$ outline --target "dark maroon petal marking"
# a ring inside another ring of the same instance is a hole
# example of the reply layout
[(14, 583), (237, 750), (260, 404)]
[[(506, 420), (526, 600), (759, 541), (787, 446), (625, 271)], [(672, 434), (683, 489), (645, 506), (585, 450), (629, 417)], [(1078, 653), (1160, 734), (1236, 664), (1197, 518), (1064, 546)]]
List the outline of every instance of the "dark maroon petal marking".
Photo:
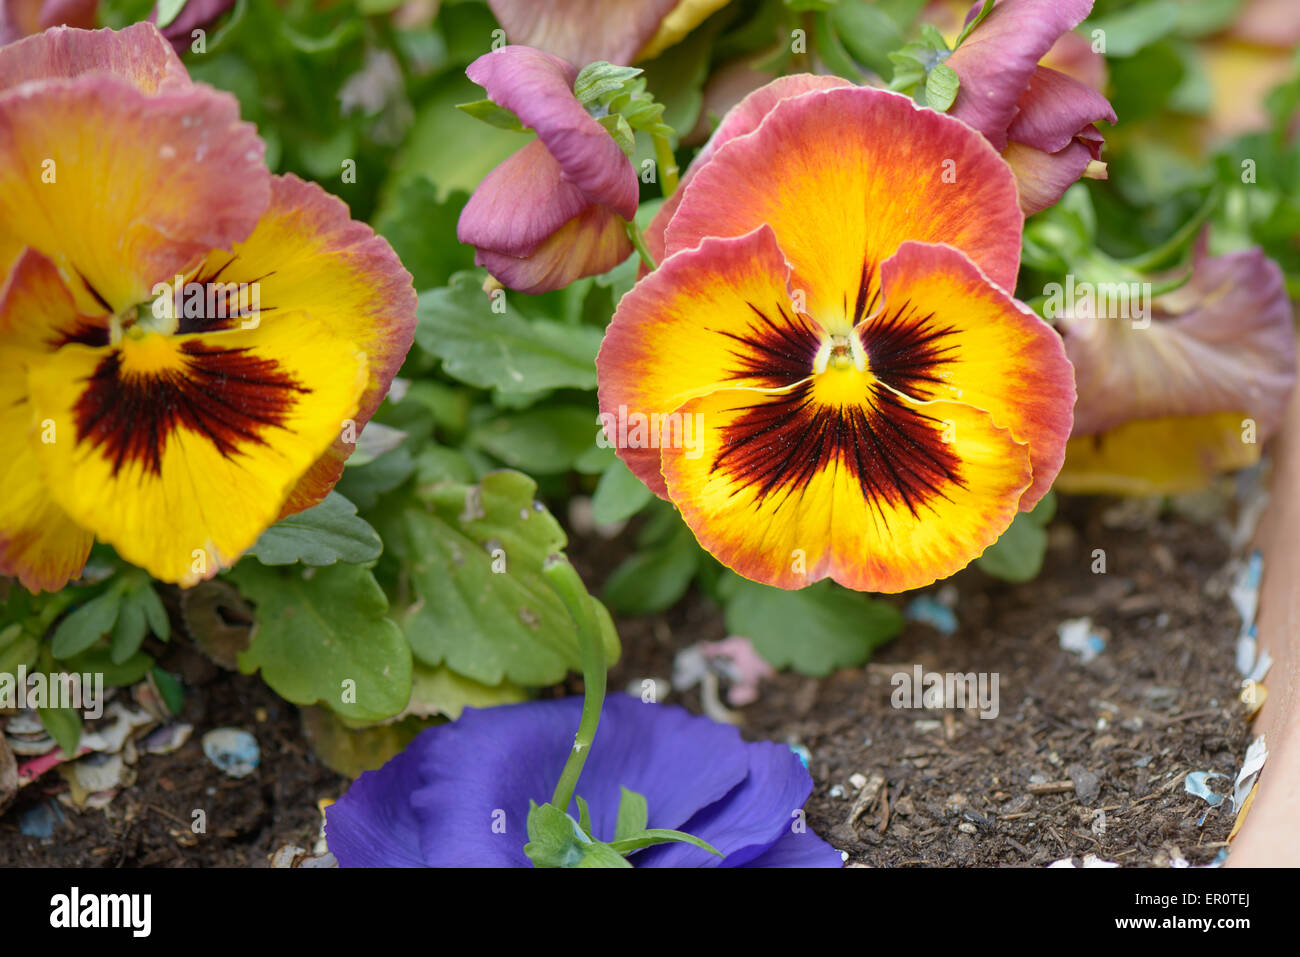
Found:
[(282, 426), (298, 397), (310, 392), (272, 360), (249, 355), (247, 348), (225, 349), (188, 341), (180, 349), (186, 358), (185, 370), (169, 370), (147, 375), (123, 374), (119, 349), (105, 357), (87, 381), (88, 386), (74, 407), (79, 441), (89, 441), (112, 462), (115, 475), (128, 463), (138, 463), (154, 475), (161, 474), (161, 462), (169, 437), (182, 428), (206, 437), (224, 458), (234, 457), (246, 444), (267, 444), (262, 434), (271, 428)]
[(95, 347), (101, 347), (109, 345), (110, 335), (108, 326), (101, 324), (105, 321), (86, 318), (79, 318), (73, 327), (59, 331), (58, 335), (46, 343), (53, 349), (58, 349), (65, 345), (74, 343)]
[[(274, 274), (274, 270), (243, 283), (228, 282), (221, 279), (222, 274), (239, 259), (238, 255), (233, 255), (213, 271), (205, 273), (201, 271), (185, 284), (187, 288), (191, 283), (204, 287), (203, 308), (198, 316), (185, 316), (186, 290), (181, 291), (180, 301), (177, 305), (178, 334), (191, 334), (227, 330), (240, 327), (244, 320), (238, 313), (241, 304), (239, 300), (239, 285), (249, 288)], [(213, 300), (213, 308), (209, 315), (208, 300), (210, 294), (220, 294), (220, 300)], [(258, 309), (259, 313), (271, 312), (276, 307), (263, 305)], [(221, 288), (217, 288), (215, 284), (221, 284)]]
[(951, 360), (955, 345), (940, 345), (940, 340), (957, 332), (955, 326), (938, 324), (933, 314), (919, 315), (908, 302), (875, 317), (862, 328), (861, 337), (872, 373), (889, 386), (914, 398), (925, 400), (935, 397), (932, 387), (945, 381), (938, 374), (942, 366)]
[[(773, 494), (782, 496), (778, 509), (793, 495), (800, 495), (816, 473), (839, 464), (855, 479), (884, 522), (883, 506), (902, 504), (915, 515), (921, 507), (933, 510), (932, 499), (946, 498), (945, 485), (963, 485), (959, 460), (949, 443), (943, 442), (943, 423), (908, 406), (884, 387), (875, 387), (861, 405), (829, 406), (814, 401), (813, 364), (823, 336), (806, 316), (791, 317), (778, 305), (781, 322), (751, 304), (759, 320), (748, 337), (724, 333), (736, 341), (734, 379), (759, 379), (766, 387), (790, 390), (770, 395), (755, 394), (752, 402), (727, 410), (740, 413), (724, 431), (723, 448), (711, 463), (743, 485), (754, 488), (760, 501)], [(873, 323), (875, 352), (870, 353), (870, 369), (888, 384), (925, 382), (932, 364), (942, 363), (944, 350), (935, 348), (931, 341), (946, 332), (927, 330), (924, 322), (907, 324), (896, 318)], [(866, 270), (855, 308), (872, 309), (874, 298), (867, 287), (870, 270)], [(877, 355), (885, 371), (876, 368)]]

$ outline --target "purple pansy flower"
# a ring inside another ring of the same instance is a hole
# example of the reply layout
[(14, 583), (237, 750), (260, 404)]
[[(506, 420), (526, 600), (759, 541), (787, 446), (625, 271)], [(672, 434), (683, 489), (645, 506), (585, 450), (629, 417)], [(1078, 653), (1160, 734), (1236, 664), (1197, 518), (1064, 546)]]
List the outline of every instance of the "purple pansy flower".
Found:
[[(547, 802), (568, 756), (583, 705), (580, 698), (565, 698), (465, 711), (458, 721), (425, 730), (400, 754), (377, 771), (364, 773), (328, 811), (326, 829), (329, 847), (343, 867), (530, 867), (524, 848), (530, 801)], [(576, 791), (589, 803), (594, 838), (613, 840), (622, 787), (647, 797), (650, 827), (682, 830), (714, 845), (724, 859), (684, 843), (661, 844), (634, 853), (628, 861), (638, 867), (840, 867), (841, 854), (806, 828), (801, 809), (811, 790), (811, 777), (788, 747), (772, 742), (744, 742), (736, 729), (674, 707), (647, 703), (620, 693), (605, 700), (600, 725)], [(568, 810), (577, 819), (576, 801)]]
[(523, 125), (536, 131), (538, 138), (498, 165), (480, 184), (462, 211), (458, 226), (458, 240), (476, 248), (476, 264), (485, 268), (502, 284), (528, 294), (562, 288), (578, 278), (608, 271), (633, 253), (622, 222), (636, 215), (639, 185), (633, 166), (616, 142), (579, 102), (572, 91), (578, 71), (560, 58), (527, 47), (507, 46), (478, 58), (467, 70), (468, 77), (485, 88), (491, 101), (515, 114)]
[[(1114, 110), (1101, 93), (1073, 77), (1039, 64), (1059, 38), (1089, 15), (1094, 0), (1001, 0), (945, 62), (960, 77), (960, 88), (950, 112), (983, 134), (1016, 172), (1022, 208), (1027, 215), (1051, 206), (1099, 157), (1105, 139), (1094, 124), (1099, 121), (1116, 122)], [(975, 3), (971, 16), (983, 5)]]

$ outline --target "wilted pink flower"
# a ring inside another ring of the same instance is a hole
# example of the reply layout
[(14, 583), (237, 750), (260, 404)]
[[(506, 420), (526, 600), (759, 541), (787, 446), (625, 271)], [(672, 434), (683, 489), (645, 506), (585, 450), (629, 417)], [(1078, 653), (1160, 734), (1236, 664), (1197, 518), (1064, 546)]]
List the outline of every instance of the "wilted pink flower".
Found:
[(94, 27), (97, 0), (0, 0), (0, 45), (10, 43), (29, 35), (33, 35), (53, 26), (65, 25), (74, 27), (89, 28)]
[(1059, 40), (1090, 13), (1094, 0), (1001, 0), (945, 62), (958, 74), (961, 84), (951, 112), (983, 134), (1016, 172), (1023, 211), (1028, 215), (1053, 205), (1099, 156), (1105, 140), (1094, 123), (1117, 121), (1111, 105), (1101, 93), (1074, 77), (1039, 64)]
[(634, 216), (638, 203), (638, 178), (623, 150), (574, 97), (575, 68), (560, 58), (528, 47), (508, 46), (480, 57), (466, 69), (469, 78), (485, 88), (491, 101), (515, 114), (523, 125), (536, 131), (538, 137), (499, 165), (479, 185), (462, 212), (458, 226), (458, 240), (476, 248), (475, 261), (506, 286), (530, 294), (561, 288), (580, 277), (604, 273), (633, 253), (623, 225)]
[(648, 59), (680, 40), (692, 29), (730, 0), (554, 0), (488, 0), (488, 4), (512, 43), (534, 47), (561, 57), (580, 67), (597, 60), (626, 65), (638, 59)]
[(1296, 378), (1297, 366), (1291, 307), (1279, 267), (1256, 247), (1216, 257), (1206, 255), (1203, 241), (1196, 253), (1193, 277), (1177, 290), (1153, 298), (1147, 315), (1133, 319), (1107, 315), (1094, 300), (1059, 317), (1067, 354), (1075, 368), (1078, 396), (1073, 433), (1057, 486), (1067, 491), (1151, 493), (1195, 490), (1219, 472), (1247, 466), (1257, 460), (1262, 443), (1277, 430)]

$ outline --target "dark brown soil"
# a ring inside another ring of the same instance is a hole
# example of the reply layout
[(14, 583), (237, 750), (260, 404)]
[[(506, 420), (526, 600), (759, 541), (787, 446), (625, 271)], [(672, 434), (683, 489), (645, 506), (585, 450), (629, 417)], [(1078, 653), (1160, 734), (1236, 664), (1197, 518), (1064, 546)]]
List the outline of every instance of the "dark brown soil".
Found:
[[(1234, 775), (1247, 741), (1233, 656), (1238, 619), (1225, 595), (1227, 547), (1209, 528), (1177, 515), (1139, 515), (1129, 524), (1102, 521), (1113, 502), (1076, 502), (1054, 524), (1046, 569), (1036, 581), (1019, 587), (996, 582), (973, 568), (957, 576), (959, 630), (949, 637), (913, 622), (867, 666), (817, 680), (786, 673), (764, 683), (759, 701), (743, 710), (745, 736), (798, 743), (810, 750), (814, 789), (807, 806), (808, 824), (858, 863), (879, 866), (1036, 865), (1091, 854), (1126, 865), (1167, 865), (1179, 856), (1198, 865), (1215, 859), (1232, 825), (1232, 815), (1184, 792), (1183, 777), (1196, 769)], [(297, 712), (255, 679), (191, 662), (170, 663), (191, 685), (184, 718), (197, 726), (194, 737), (175, 754), (141, 756), (136, 783), (122, 791), (105, 811), (62, 809), (66, 818), (45, 841), (20, 834), (21, 813), (64, 787), (56, 773), (29, 787), (0, 818), (0, 866), (266, 866), (269, 853), (286, 842), (311, 847), (320, 826), (319, 799), (338, 797), (347, 783), (313, 758), (303, 738)], [(692, 595), (665, 615), (619, 622), (625, 653), (609, 680), (613, 690), (646, 676), (668, 677), (679, 648), (725, 636), (720, 611)], [(892, 675), (918, 664), (926, 671), (999, 673), (1000, 714), (982, 721), (974, 711), (898, 710), (891, 706)], [(204, 757), (198, 738), (221, 725), (246, 728), (260, 741), (261, 767), (245, 780), (226, 777)], [(1058, 645), (1059, 621), (1086, 615), (1108, 635), (1106, 650), (1086, 666)], [(575, 542), (570, 552), (594, 589), (617, 561), (620, 543)], [(190, 829), (194, 809), (205, 809), (208, 833), (195, 836)], [(1106, 549), (1107, 574), (1091, 573), (1094, 548)], [(698, 692), (670, 698), (699, 711)], [(868, 778), (869, 802), (850, 779)]]
[[(1128, 866), (1166, 866), (1179, 857), (1196, 866), (1214, 860), (1234, 823), (1226, 802), (1218, 811), (1183, 790), (1186, 773), (1199, 770), (1235, 775), (1248, 740), (1233, 655), (1239, 619), (1226, 596), (1228, 547), (1210, 529), (1173, 515), (1139, 521), (1139, 528), (1108, 527), (1100, 518), (1111, 503), (1080, 502), (1054, 524), (1046, 568), (1035, 582), (1012, 587), (971, 568), (957, 576), (959, 630), (949, 637), (913, 622), (864, 669), (848, 669), (821, 680), (785, 673), (765, 683), (761, 700), (743, 710), (745, 736), (799, 743), (810, 751), (814, 790), (806, 808), (809, 825), (860, 864), (876, 866), (966, 866), (1043, 865), (1062, 858), (1091, 855)], [(674, 650), (694, 641), (725, 636), (717, 613), (693, 606), (668, 620), (623, 624), (621, 632), (627, 654), (610, 680), (615, 689), (644, 675), (669, 676)], [(898, 710), (891, 705), (893, 675), (920, 664), (926, 672), (998, 672), (1001, 713), (994, 719), (979, 719), (976, 710)], [(1060, 646), (1056, 628), (1063, 619), (1087, 616), (1109, 636), (1105, 650), (1086, 666)], [(873, 800), (863, 800), (849, 779), (884, 780)], [(1106, 550), (1107, 574), (1091, 573), (1095, 548)], [(691, 691), (686, 702), (698, 711), (698, 692)]]
[[(135, 784), (122, 790), (106, 809), (78, 811), (59, 805), (64, 821), (57, 821), (51, 838), (39, 839), (20, 834), (19, 820), (24, 811), (66, 789), (61, 777), (52, 771), (22, 790), (15, 804), (0, 817), (0, 867), (25, 866), (112, 867), (182, 866), (268, 867), (268, 855), (287, 842), (310, 848), (318, 836), (321, 818), (316, 802), (323, 797), (337, 798), (347, 782), (318, 762), (303, 740), (297, 709), (276, 696), (260, 679), (198, 665), (189, 672), (208, 676), (208, 681), (190, 690), (182, 717), (196, 726), (192, 738), (177, 751), (167, 755), (141, 754)], [(239, 727), (255, 735), (262, 752), (259, 770), (239, 780), (225, 775), (205, 757), (199, 740), (204, 732), (219, 727)], [(194, 810), (205, 811), (206, 833), (193, 834)]]

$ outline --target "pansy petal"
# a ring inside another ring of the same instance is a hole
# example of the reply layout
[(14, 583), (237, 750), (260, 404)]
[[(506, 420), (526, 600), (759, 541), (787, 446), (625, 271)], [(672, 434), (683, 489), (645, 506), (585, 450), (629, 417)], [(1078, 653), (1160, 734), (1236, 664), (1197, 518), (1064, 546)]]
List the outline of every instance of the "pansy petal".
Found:
[(883, 265), (883, 304), (860, 328), (871, 372), (892, 388), (919, 400), (947, 399), (965, 402), (989, 413), (995, 423), (1028, 445), (1034, 481), (1023, 497), (1021, 510), (1030, 510), (1047, 492), (1062, 463), (1071, 426), (1075, 394), (1073, 374), (1060, 336), (1034, 313), (988, 281), (965, 255), (949, 247), (907, 242)]
[(151, 23), (137, 23), (118, 31), (108, 29), (90, 30), (56, 27), (0, 49), (0, 92), (27, 81), (41, 79), (73, 79), (92, 73), (108, 74), (130, 83), (146, 94), (192, 86), (191, 81), (176, 53)]
[(1040, 66), (1034, 71), (1028, 88), (1020, 98), (1018, 112), (1007, 132), (1009, 141), (1027, 145), (1048, 153), (1056, 153), (1071, 143), (1080, 131), (1102, 121), (1116, 123), (1116, 115), (1108, 100), (1093, 88), (1063, 73)]
[(367, 381), (367, 361), (353, 342), (337, 337), (322, 325), (280, 321), (254, 330), (195, 335), (128, 334), (117, 347), (94, 347), (70, 344), (30, 366), (28, 377), (36, 420), (51, 420), (59, 439), (50, 443), (33, 442), (47, 488), (72, 519), (159, 580), (190, 586), (231, 565), (277, 517), (293, 486), (334, 441), (342, 422), (354, 414)]
[(637, 60), (644, 60), (653, 58), (680, 41), (707, 18), (727, 4), (731, 0), (676, 0), (674, 7), (663, 19), (655, 33), (637, 55)]
[[(630, 469), (661, 497), (667, 496), (660, 470), (659, 443), (685, 441), (685, 435), (673, 432), (673, 414), (689, 399), (726, 387), (781, 387), (808, 376), (817, 346), (807, 335), (796, 341), (800, 352), (790, 361), (785, 380), (760, 379), (750, 372), (751, 356), (789, 351), (794, 345), (773, 331), (772, 322), (799, 322), (802, 328), (812, 329), (811, 322), (794, 319), (787, 281), (789, 270), (770, 227), (764, 225), (739, 238), (705, 240), (699, 247), (670, 258), (623, 297), (610, 324), (597, 359), (600, 408), (608, 437)], [(655, 422), (670, 424), (663, 431), (648, 431)]]
[(1055, 485), (1063, 492), (1077, 494), (1160, 495), (1194, 492), (1203, 489), (1215, 475), (1251, 466), (1259, 460), (1261, 445), (1252, 434), (1248, 420), (1241, 412), (1224, 412), (1216, 414), (1133, 420), (1100, 434), (1075, 436), (1068, 444), (1065, 462)]
[(627, 65), (656, 34), (661, 22), (677, 4), (678, 0), (623, 0), (613, 5), (607, 0), (549, 0), (545, 4), (533, 0), (489, 0), (489, 6), (506, 33), (509, 42), (543, 50), (580, 67), (597, 60)]
[(339, 800), (330, 805), (326, 812), (325, 834), (329, 849), (342, 867), (413, 868), (426, 866), (419, 846), (420, 824), (410, 801), (411, 796), (420, 786), (418, 748), (409, 746), (377, 770), (363, 773)]
[(1145, 306), (1155, 315), (1142, 319), (1099, 317), (1097, 311), (1112, 312), (1112, 307), (1078, 300), (1074, 310), (1057, 321), (1066, 331), (1065, 348), (1075, 366), (1080, 399), (1075, 425), (1075, 434), (1086, 435), (1105, 431), (1130, 420), (1233, 412), (1255, 418), (1260, 443), (1277, 429), (1298, 370), (1290, 304), (1280, 268), (1257, 248), (1217, 257), (1197, 256), (1191, 280)]
[(1026, 217), (1056, 204), (1067, 189), (1081, 177), (1093, 158), (1092, 151), (1086, 142), (1075, 139), (1058, 152), (1050, 154), (1018, 142), (1011, 142), (1003, 152), (1003, 158), (1015, 174), (1021, 207)]
[(985, 140), (951, 117), (916, 106), (909, 98), (885, 91), (857, 87), (815, 91), (779, 102), (752, 135), (735, 138), (723, 145), (693, 179), (667, 231), (667, 254), (697, 246), (704, 237), (744, 235), (764, 223), (771, 225), (781, 249), (793, 269), (792, 289), (806, 293), (807, 312), (830, 330), (846, 331), (862, 316), (861, 310), (878, 290), (878, 267), (906, 240), (951, 244), (966, 253), (997, 284), (1012, 287), (1018, 268), (1022, 218), (1011, 171)]
[(500, 164), (482, 180), (462, 210), (458, 223), (457, 238), (462, 243), (510, 257), (526, 257), (565, 224), (593, 205), (582, 190), (564, 179), (562, 169), (541, 140), (534, 140)]
[[(297, 486), (285, 505), (285, 515), (318, 503), (339, 478), (344, 462), (355, 449), (355, 440), (381, 402), (413, 343), (416, 300), (411, 278), (387, 242), (364, 223), (352, 220), (346, 204), (317, 185), (290, 175), (272, 177), (272, 202), (250, 237), (228, 253), (212, 253), (191, 278), (201, 283), (257, 284), (259, 307), (256, 326), (280, 332), (276, 327), (286, 323), (297, 327), (299, 335), (310, 336), (317, 330), (346, 342), (363, 355), (368, 372), (364, 391), (347, 429), (337, 424), (334, 444)], [(233, 327), (233, 320), (182, 318), (181, 332), (201, 332)]]
[(960, 87), (950, 113), (983, 134), (1000, 152), (1007, 144), (1007, 130), (1016, 115), (1020, 98), (1026, 89), (1040, 60), (1048, 53), (1061, 35), (1081, 22), (1092, 9), (1093, 0), (1001, 0), (985, 19), (945, 61), (960, 77)]
[(721, 562), (746, 578), (784, 588), (799, 588), (827, 577), (856, 590), (892, 593), (928, 585), (963, 568), (1009, 526), (1032, 476), (1027, 449), (982, 411), (958, 402), (916, 403), (850, 367), (776, 395), (740, 390), (721, 392), (687, 402), (680, 411), (691, 418), (698, 439), (690, 449), (661, 449), (662, 469), (669, 494), (702, 546)]
[(766, 740), (746, 745), (750, 771), (744, 781), (721, 800), (695, 814), (680, 829), (709, 843), (723, 854), (723, 859), (686, 843), (671, 843), (654, 846), (638, 853), (633, 859), (634, 867), (732, 867), (745, 865), (772, 847), (800, 818), (799, 813), (812, 790), (812, 779), (797, 755), (787, 746)]
[(29, 250), (17, 262), (0, 293), (0, 438), (7, 452), (0, 460), (0, 487), (6, 491), (0, 498), (0, 574), (16, 576), (29, 591), (57, 590), (81, 573), (94, 537), (74, 523), (57, 504), (42, 482), (33, 443), (58, 439), (57, 432), (35, 417), (27, 390), (27, 369), (32, 362), (74, 336), (91, 332), (97, 328), (92, 320), (79, 314), (74, 300), (51, 261)]
[(728, 112), (682, 176), (678, 189), (662, 203), (645, 233), (647, 246), (656, 262), (661, 262), (665, 255), (665, 232), (685, 194), (685, 188), (696, 174), (724, 144), (737, 137), (752, 133), (779, 102), (812, 91), (854, 85), (849, 81), (839, 77), (808, 74), (797, 74), (777, 78), (748, 94)]
[[(421, 825), (421, 848), (430, 866), (532, 866), (522, 849), (529, 800), (548, 801), (573, 742), (581, 714), (582, 699), (572, 698), (480, 709), (468, 708), (456, 722), (424, 731), (410, 747), (418, 751), (423, 785), (411, 798)], [(595, 740), (576, 791), (589, 803), (595, 837), (612, 841), (623, 786), (647, 798), (650, 827), (679, 829), (685, 821), (735, 788), (747, 775), (747, 759), (737, 731), (678, 708), (652, 704), (618, 693), (607, 696)], [(505, 833), (493, 828), (495, 809), (504, 811)], [(576, 800), (568, 810), (576, 817)]]
[(628, 258), (634, 252), (622, 219), (605, 207), (592, 204), (586, 208), (521, 259), (481, 248), (476, 253), (475, 262), (506, 286), (526, 294), (535, 294), (562, 288), (582, 277), (603, 274)]
[(534, 130), (562, 168), (565, 179), (583, 191), (591, 201), (610, 207), (629, 221), (635, 214), (639, 197), (639, 181), (626, 155), (604, 128), (587, 111), (572, 94), (577, 71), (567, 62), (536, 49), (518, 46), (508, 46), (479, 57), (465, 70), (470, 79), (484, 88), (492, 101), (515, 114), (524, 125)]
[(809, 829), (798, 831), (787, 828), (778, 841), (764, 852), (741, 866), (747, 868), (843, 868), (845, 859), (841, 853)]
[(251, 232), (269, 197), (269, 178), (263, 162), (264, 147), (251, 124), (240, 122), (235, 97), (196, 86), (147, 95), (126, 81), (95, 73), (70, 81), (25, 84), (0, 94), (0, 269), (7, 269), (25, 246), (49, 256), (112, 313), (152, 299), (153, 284), (187, 268), (213, 249), (228, 249)]

